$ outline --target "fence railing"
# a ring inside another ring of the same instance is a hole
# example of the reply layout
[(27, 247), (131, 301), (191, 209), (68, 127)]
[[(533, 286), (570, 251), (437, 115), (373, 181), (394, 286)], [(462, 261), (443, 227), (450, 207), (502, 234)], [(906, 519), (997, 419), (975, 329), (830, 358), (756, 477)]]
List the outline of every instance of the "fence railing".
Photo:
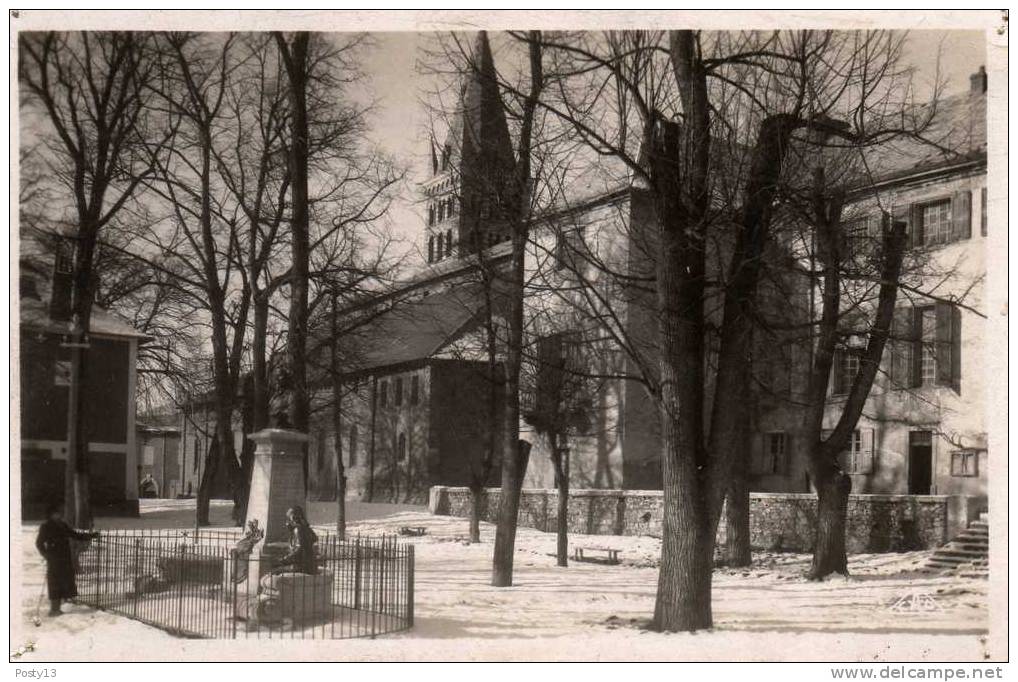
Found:
[(232, 550), (240, 536), (239, 532), (219, 531), (104, 531), (78, 553), (79, 602), (110, 611), (183, 636), (202, 638), (274, 637), (332, 639), (375, 636), (411, 628), (414, 617), (414, 546), (389, 537), (341, 539), (331, 535), (320, 536), (316, 548), (316, 574), (274, 569), (274, 559), (268, 554), (243, 555)]

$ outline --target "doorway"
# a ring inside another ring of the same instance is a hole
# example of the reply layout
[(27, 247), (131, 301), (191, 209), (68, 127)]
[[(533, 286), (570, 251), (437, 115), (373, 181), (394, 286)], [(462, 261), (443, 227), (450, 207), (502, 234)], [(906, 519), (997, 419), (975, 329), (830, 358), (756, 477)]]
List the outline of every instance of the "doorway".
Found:
[(928, 431), (911, 431), (909, 435), (908, 468), (908, 493), (916, 495), (927, 495), (931, 494), (932, 478), (932, 433)]

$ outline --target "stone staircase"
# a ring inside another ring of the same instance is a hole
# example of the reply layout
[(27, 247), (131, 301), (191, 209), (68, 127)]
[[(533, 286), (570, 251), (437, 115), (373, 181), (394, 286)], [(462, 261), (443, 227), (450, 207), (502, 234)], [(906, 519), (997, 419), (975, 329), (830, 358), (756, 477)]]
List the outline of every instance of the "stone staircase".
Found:
[(929, 559), (923, 570), (930, 573), (947, 573), (965, 577), (988, 578), (988, 513), (982, 512), (978, 519), (970, 523), (968, 527), (943, 546), (937, 549)]

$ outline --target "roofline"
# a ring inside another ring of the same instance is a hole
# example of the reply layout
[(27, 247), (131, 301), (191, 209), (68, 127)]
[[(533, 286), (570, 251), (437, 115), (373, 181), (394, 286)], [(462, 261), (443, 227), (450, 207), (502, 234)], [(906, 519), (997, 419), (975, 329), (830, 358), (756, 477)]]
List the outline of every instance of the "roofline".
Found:
[(987, 164), (987, 156), (985, 151), (980, 151), (973, 156), (962, 161), (951, 161), (890, 174), (871, 183), (853, 188), (849, 193), (849, 198), (854, 199), (872, 192), (897, 186), (907, 185), (919, 181), (934, 179), (938, 177), (951, 175), (972, 169), (985, 168)]
[[(134, 339), (138, 341), (139, 345), (154, 340), (158, 338), (138, 332), (128, 333), (117, 333), (94, 331), (89, 330), (87, 336), (110, 340), (129, 340)], [(62, 336), (70, 333), (69, 330), (61, 331), (31, 322), (23, 322), (19, 320), (18, 325), (19, 330), (26, 330), (36, 332), (40, 332), (54, 336)], [(51, 322), (60, 323), (57, 321), (51, 320)]]
[[(339, 374), (337, 376), (340, 381), (348, 381), (352, 379), (364, 378), (382, 374), (389, 374), (421, 367), (456, 363), (487, 364), (487, 360), (473, 360), (462, 358), (453, 358), (429, 356), (423, 358), (419, 358), (388, 364), (383, 364)], [(316, 383), (315, 386), (329, 388), (325, 383)]]

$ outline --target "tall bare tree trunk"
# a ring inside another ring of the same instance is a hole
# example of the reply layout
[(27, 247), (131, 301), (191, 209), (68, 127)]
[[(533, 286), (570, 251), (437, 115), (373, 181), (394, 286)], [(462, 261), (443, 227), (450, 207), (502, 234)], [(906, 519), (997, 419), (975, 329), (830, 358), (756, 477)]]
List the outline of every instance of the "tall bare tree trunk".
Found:
[(680, 170), (680, 130), (676, 123), (658, 119), (649, 132), (651, 175), (657, 219), (656, 310), (658, 316), (659, 366), (659, 405), (662, 439), (662, 471), (664, 494), (662, 553), (653, 623), (656, 629), (667, 631), (695, 630), (712, 627), (711, 577), (716, 519), (711, 518), (711, 505), (706, 497), (708, 461), (704, 440), (704, 283), (705, 257), (704, 244), (696, 235), (697, 217), (691, 214), (681, 200), (683, 176)]
[(749, 566), (752, 562), (750, 527), (750, 501), (747, 465), (747, 452), (745, 448), (735, 454), (730, 484), (727, 492), (725, 507), (725, 544), (724, 559), (727, 566), (740, 567)]
[(331, 296), (331, 314), (330, 329), (332, 340), (330, 347), (330, 371), (332, 382), (332, 391), (334, 444), (336, 468), (337, 506), (336, 532), (340, 539), (345, 539), (346, 523), (346, 498), (347, 480), (342, 453), (342, 399), (343, 389), (340, 377), (338, 350), (339, 325), (338, 296), (334, 290)]
[(556, 551), (557, 565), (561, 567), (568, 567), (568, 513), (569, 491), (569, 450), (561, 445), (562, 438), (557, 434), (552, 434), (551, 440), (552, 446), (552, 457), (555, 473), (555, 479), (557, 491), (557, 508)]
[(502, 471), (502, 486), (493, 558), (492, 585), (498, 587), (511, 586), (520, 494), (530, 451), (530, 443), (519, 439), (520, 402), (519, 397), (520, 373), (522, 364), (523, 344), (526, 245), (528, 241), (531, 197), (529, 192), (534, 115), (543, 86), (542, 50), (540, 32), (532, 30), (529, 37), (530, 90), (524, 103), (517, 162), (514, 203), (509, 208), (509, 218), (512, 234), (512, 250), (507, 287), (507, 349), (505, 366)]
[[(306, 32), (296, 32), (290, 45), (281, 33), (275, 33), (277, 44), (287, 72), (289, 84), (290, 116), (289, 160), (291, 211), (291, 262), (287, 349), (290, 374), (290, 418), (293, 428), (304, 433), (309, 431), (310, 397), (307, 381), (307, 357), (309, 256), (310, 252), (308, 176), (309, 134), (307, 117), (308, 53), (310, 34)], [(308, 490), (308, 449), (305, 443), (303, 450), (304, 492)]]
[(893, 221), (886, 212), (883, 217), (878, 303), (866, 346), (860, 357), (859, 369), (853, 380), (836, 425), (825, 441), (821, 435), (829, 380), (839, 333), (841, 289), (841, 210), (843, 195), (831, 192), (825, 185), (824, 168), (815, 170), (813, 219), (819, 258), (823, 274), (821, 317), (808, 384), (804, 426), (809, 439), (808, 469), (818, 496), (817, 522), (814, 554), (809, 577), (818, 580), (832, 573), (847, 574), (847, 552), (845, 536), (848, 497), (851, 492), (851, 478), (841, 470), (837, 455), (847, 447), (851, 433), (855, 429), (875, 379), (891, 327), (907, 239), (906, 224)]
[[(813, 558), (809, 575), (817, 580), (833, 573), (848, 574), (845, 532), (847, 523), (847, 507), (849, 495), (851, 491), (851, 478), (835, 466), (817, 466), (813, 464), (810, 469), (818, 497), (817, 524)], [(811, 462), (831, 462), (823, 457), (811, 457)]]
[(269, 427), (269, 380), (267, 362), (267, 331), (269, 311), (269, 298), (256, 292), (253, 296), (253, 302), (252, 359), (252, 417), (253, 429), (257, 431)]

